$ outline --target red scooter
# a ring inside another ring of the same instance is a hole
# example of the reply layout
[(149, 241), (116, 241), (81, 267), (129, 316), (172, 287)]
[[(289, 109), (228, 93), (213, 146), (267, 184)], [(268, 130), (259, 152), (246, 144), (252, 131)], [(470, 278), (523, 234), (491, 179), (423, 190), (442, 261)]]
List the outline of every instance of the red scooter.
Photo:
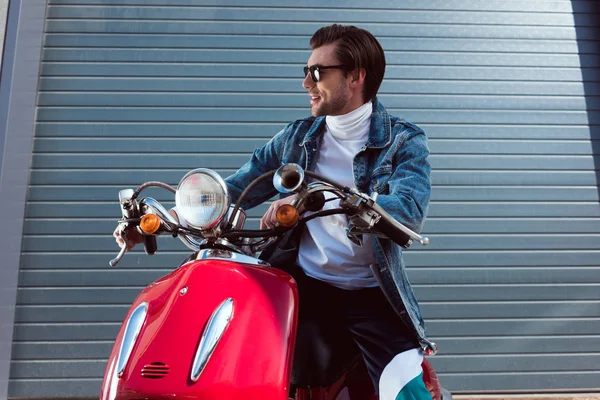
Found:
[[(160, 233), (179, 237), (196, 254), (174, 271), (152, 283), (140, 293), (127, 315), (117, 337), (107, 365), (100, 395), (100, 400), (233, 399), (268, 399), (375, 400), (377, 396), (357, 348), (350, 340), (314, 346), (330, 353), (332, 362), (317, 382), (306, 381), (306, 371), (315, 372), (314, 366), (293, 364), (299, 303), (296, 283), (288, 273), (274, 267), (254, 256), (266, 248), (276, 248), (278, 240), (287, 232), (311, 219), (334, 213), (346, 213), (349, 221), (348, 236), (357, 240), (364, 232), (384, 236), (407, 248), (414, 239), (426, 245), (428, 240), (395, 221), (371, 197), (301, 169), (297, 164), (286, 164), (277, 170), (263, 175), (248, 185), (235, 205), (231, 205), (226, 184), (216, 172), (198, 168), (185, 175), (177, 189), (159, 182), (146, 182), (136, 190), (124, 189), (118, 194), (123, 216), (119, 222), (123, 238), (127, 241), (127, 230), (135, 229), (142, 234), (146, 253), (153, 254), (157, 251), (156, 238)], [(245, 212), (239, 207), (244, 198), (267, 179), (271, 179), (276, 189), (284, 193), (297, 193), (296, 201), (277, 210), (278, 227), (268, 230), (244, 230)], [(137, 200), (141, 190), (153, 186), (162, 187), (174, 193), (180, 222), (176, 221), (160, 203), (150, 197)], [(442, 389), (430, 364), (425, 360), (423, 364), (424, 378), (434, 400), (451, 400), (451, 395)], [(320, 212), (325, 201), (324, 191), (340, 199), (340, 208)], [(115, 266), (127, 251), (125, 245), (110, 265)], [(297, 209), (313, 211), (312, 215), (300, 219)], [(317, 335), (310, 340), (323, 340)]]

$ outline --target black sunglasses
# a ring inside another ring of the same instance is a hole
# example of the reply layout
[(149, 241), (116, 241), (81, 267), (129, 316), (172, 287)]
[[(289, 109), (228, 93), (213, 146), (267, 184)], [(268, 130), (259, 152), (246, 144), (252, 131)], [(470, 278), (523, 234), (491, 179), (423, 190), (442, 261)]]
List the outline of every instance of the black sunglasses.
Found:
[(344, 70), (348, 68), (342, 65), (326, 66), (314, 65), (309, 67), (307, 66), (304, 67), (304, 77), (306, 77), (309, 72), (310, 72), (312, 80), (315, 82), (319, 82), (321, 78), (320, 71), (328, 69), (340, 69)]

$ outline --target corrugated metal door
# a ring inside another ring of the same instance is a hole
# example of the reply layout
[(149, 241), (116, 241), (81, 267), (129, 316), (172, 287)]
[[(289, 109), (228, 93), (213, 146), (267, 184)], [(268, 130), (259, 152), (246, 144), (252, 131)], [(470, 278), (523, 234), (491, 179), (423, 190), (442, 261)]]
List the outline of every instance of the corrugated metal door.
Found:
[[(291, 120), (308, 115), (307, 98), (301, 87), (301, 68), (309, 56), (308, 39), (317, 28), (333, 22), (356, 24), (374, 33), (387, 51), (388, 67), (380, 98), (391, 111), (424, 127), (431, 140), (434, 192), (426, 230), (433, 242), (428, 249), (412, 248), (405, 257), (432, 336), (441, 346), (441, 354), (433, 359), (444, 385), (455, 391), (593, 390), (600, 387), (600, 245), (598, 93), (597, 7), (593, 1), (369, 1), (304, 1), (130, 0), (49, 0), (48, 12), (18, 301), (10, 389), (10, 396), (55, 396), (96, 395), (114, 336), (130, 302), (143, 286), (173, 268), (187, 253), (180, 244), (168, 239), (158, 242), (162, 253), (152, 258), (135, 251), (114, 271), (107, 264), (117, 251), (111, 233), (119, 214), (116, 198), (119, 189), (153, 179), (175, 184), (187, 170), (199, 166), (214, 168), (226, 176), (240, 166), (255, 149)], [(159, 200), (170, 200), (167, 193), (155, 192)], [(264, 207), (250, 214), (258, 217)]]

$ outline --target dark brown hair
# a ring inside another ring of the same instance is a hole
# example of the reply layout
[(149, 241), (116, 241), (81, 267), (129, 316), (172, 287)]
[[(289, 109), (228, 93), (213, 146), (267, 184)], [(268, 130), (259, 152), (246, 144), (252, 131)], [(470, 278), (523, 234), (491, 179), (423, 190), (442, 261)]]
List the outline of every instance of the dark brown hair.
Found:
[(323, 27), (315, 32), (310, 41), (310, 46), (313, 50), (327, 44), (336, 43), (336, 56), (339, 62), (347, 68), (347, 71), (353, 71), (363, 68), (366, 70), (366, 74), (364, 96), (365, 101), (374, 99), (380, 86), (384, 76), (386, 63), (383, 49), (375, 37), (369, 31), (352, 26), (347, 26), (335, 24)]

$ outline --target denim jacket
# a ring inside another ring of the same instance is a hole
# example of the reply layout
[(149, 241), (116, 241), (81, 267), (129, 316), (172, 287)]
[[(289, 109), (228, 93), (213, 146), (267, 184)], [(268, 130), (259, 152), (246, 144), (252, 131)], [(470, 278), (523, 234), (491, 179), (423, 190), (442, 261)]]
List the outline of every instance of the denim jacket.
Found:
[[(404, 120), (390, 115), (379, 101), (375, 98), (368, 140), (355, 157), (353, 161), (355, 184), (358, 190), (365, 193), (378, 192), (377, 202), (397, 220), (416, 232), (420, 231), (427, 213), (430, 196), (430, 166), (427, 159), (429, 152), (426, 136), (420, 128)], [(294, 162), (309, 170), (314, 169), (320, 143), (325, 127), (325, 117), (311, 117), (295, 121), (289, 124), (262, 147), (254, 151), (252, 158), (234, 174), (226, 179), (232, 197), (235, 202), (244, 189), (253, 179), (286, 163)], [(418, 303), (408, 280), (400, 246), (388, 239), (374, 238), (377, 264), (373, 271), (389, 301), (409, 328), (413, 328), (415, 336), (426, 353), (435, 352), (435, 345), (427, 339), (423, 321)], [(267, 180), (253, 190), (242, 205), (245, 210), (258, 205), (277, 194), (271, 182)]]

